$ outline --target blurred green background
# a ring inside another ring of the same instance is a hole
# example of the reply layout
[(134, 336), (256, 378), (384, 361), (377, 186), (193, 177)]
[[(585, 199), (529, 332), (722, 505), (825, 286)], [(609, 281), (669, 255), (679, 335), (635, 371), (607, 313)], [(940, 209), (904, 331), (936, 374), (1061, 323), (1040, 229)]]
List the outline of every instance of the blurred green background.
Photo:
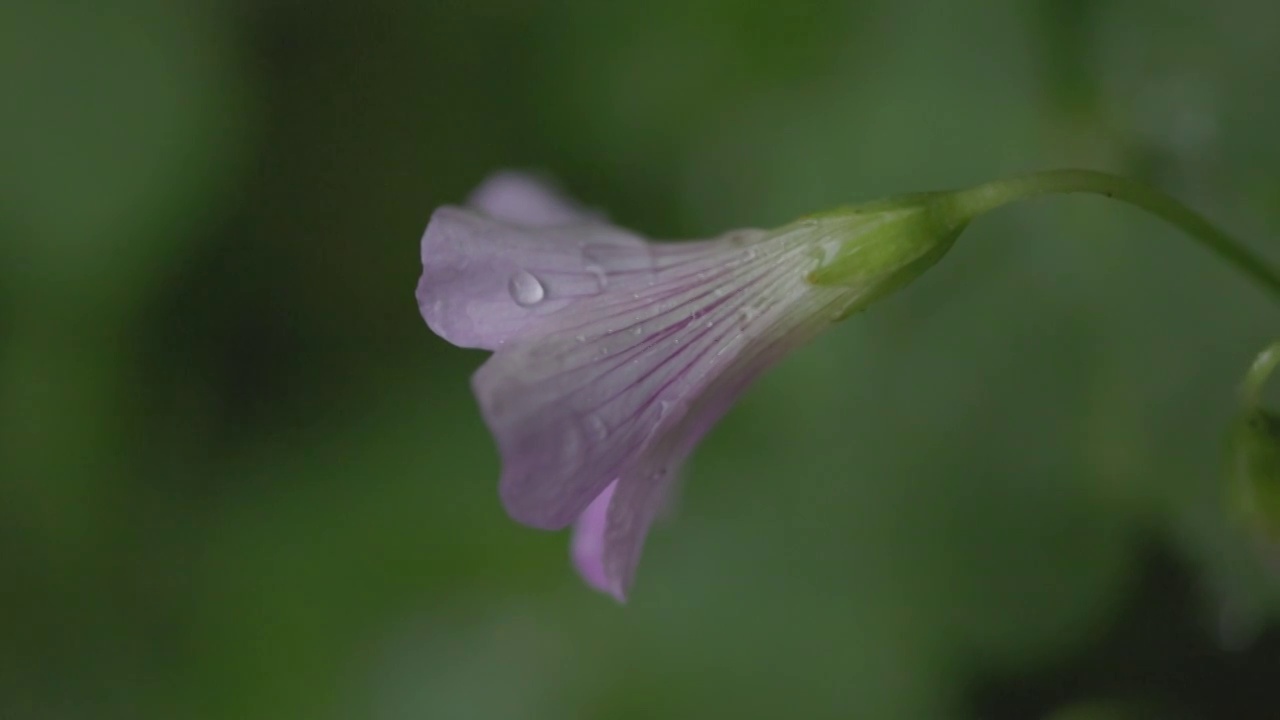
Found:
[(652, 237), (698, 237), (741, 226), (773, 226), (840, 203), (1060, 166), (1105, 168), (1161, 185), (1280, 261), (1279, 4), (1262, 0), (1059, 0), (799, 2), (530, 0), (16, 2), (0, 6), (0, 718), (979, 718), (1280, 718), (1280, 585), (1222, 506), (1221, 455), (1237, 384), (1254, 353), (1280, 334), (1280, 312), (1265, 296), (1176, 231), (1123, 206), (1083, 197), (1036, 201), (976, 222), (942, 263), (913, 286), (792, 356), (748, 395), (691, 459), (678, 514), (653, 533), (628, 607), (586, 590), (567, 564), (566, 536), (520, 528), (496, 500), (497, 458), (466, 384), (484, 354), (450, 347), (427, 330), (414, 303), (419, 237), (434, 206), (459, 201), (490, 171), (513, 166), (550, 172), (583, 201)]

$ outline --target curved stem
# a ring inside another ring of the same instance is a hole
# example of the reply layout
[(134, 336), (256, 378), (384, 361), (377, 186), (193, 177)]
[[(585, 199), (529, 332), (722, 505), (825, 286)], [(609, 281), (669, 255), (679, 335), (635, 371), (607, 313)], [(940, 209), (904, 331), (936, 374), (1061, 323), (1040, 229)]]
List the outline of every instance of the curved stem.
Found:
[(1221, 231), (1201, 215), (1174, 198), (1145, 184), (1103, 172), (1067, 169), (1041, 172), (1020, 177), (994, 181), (953, 193), (949, 199), (950, 209), (960, 221), (966, 222), (981, 214), (1012, 202), (1047, 194), (1070, 193), (1090, 193), (1103, 195), (1138, 207), (1171, 223), (1205, 245), (1266, 290), (1280, 302), (1280, 275), (1261, 258), (1235, 239)]

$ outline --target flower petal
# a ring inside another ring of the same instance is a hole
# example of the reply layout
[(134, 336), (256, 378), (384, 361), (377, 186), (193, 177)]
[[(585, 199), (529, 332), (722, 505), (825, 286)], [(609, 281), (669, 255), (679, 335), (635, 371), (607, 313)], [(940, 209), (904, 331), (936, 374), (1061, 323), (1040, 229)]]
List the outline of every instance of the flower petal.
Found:
[(530, 227), (549, 227), (602, 219), (598, 213), (587, 211), (561, 193), (550, 184), (529, 174), (513, 171), (503, 171), (490, 176), (469, 197), (467, 204), (495, 218)]
[(538, 336), (556, 325), (547, 319), (570, 304), (600, 295), (606, 288), (607, 269), (596, 258), (624, 257), (630, 263), (647, 256), (646, 244), (639, 237), (611, 226), (592, 222), (550, 227), (529, 227), (514, 225), (473, 210), (447, 206), (435, 211), (421, 242), (423, 272), (416, 292), (420, 310), (431, 329), (454, 345), (492, 350), (518, 338)]
[(674, 463), (658, 459), (664, 453), (651, 453), (651, 470), (628, 478), (618, 493), (620, 481), (615, 480), (587, 507), (575, 523), (571, 548), (575, 566), (582, 577), (590, 586), (624, 603), (634, 578), (648, 532), (653, 522), (663, 509), (675, 483)]
[(617, 485), (616, 479), (608, 485), (591, 503), (574, 524), (571, 552), (575, 566), (582, 577), (589, 585), (602, 592), (611, 593), (604, 566), (606, 520), (609, 507)]
[(676, 473), (674, 469), (656, 468), (665, 465), (666, 461), (656, 460), (655, 469), (621, 481), (611, 500), (606, 517), (603, 538), (603, 552), (600, 565), (603, 575), (603, 589), (621, 602), (625, 602), (634, 579), (650, 527), (662, 508), (667, 494), (675, 481)]

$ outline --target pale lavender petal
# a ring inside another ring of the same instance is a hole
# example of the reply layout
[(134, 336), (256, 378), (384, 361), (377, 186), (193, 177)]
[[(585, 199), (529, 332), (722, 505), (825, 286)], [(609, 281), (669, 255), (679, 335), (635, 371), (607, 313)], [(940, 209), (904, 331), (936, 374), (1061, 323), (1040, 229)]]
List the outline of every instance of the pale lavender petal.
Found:
[(630, 475), (620, 481), (608, 509), (605, 520), (603, 551), (600, 564), (602, 569), (604, 590), (621, 602), (625, 602), (632, 585), (650, 527), (663, 508), (676, 483), (679, 462), (684, 460), (668, 454), (672, 445), (679, 444), (680, 438), (672, 433), (656, 447), (651, 448), (645, 459)]
[(594, 299), (607, 289), (607, 266), (621, 258), (631, 264), (633, 257), (647, 258), (647, 246), (641, 238), (611, 226), (591, 222), (540, 228), (514, 225), (474, 210), (445, 206), (434, 213), (421, 242), (423, 272), (416, 292), (420, 310), (431, 329), (455, 345), (493, 350), (515, 339), (541, 336), (560, 324), (552, 317), (569, 306)]
[(604, 565), (606, 520), (611, 500), (617, 485), (615, 480), (601, 492), (582, 513), (574, 524), (571, 552), (575, 566), (584, 580), (595, 589), (612, 594), (620, 600), (622, 599), (618, 594), (614, 593), (608, 582)]
[(560, 192), (549, 183), (527, 173), (512, 171), (504, 171), (490, 176), (469, 196), (468, 205), (495, 218), (530, 227), (544, 227), (573, 224), (602, 218), (598, 213), (586, 210)]

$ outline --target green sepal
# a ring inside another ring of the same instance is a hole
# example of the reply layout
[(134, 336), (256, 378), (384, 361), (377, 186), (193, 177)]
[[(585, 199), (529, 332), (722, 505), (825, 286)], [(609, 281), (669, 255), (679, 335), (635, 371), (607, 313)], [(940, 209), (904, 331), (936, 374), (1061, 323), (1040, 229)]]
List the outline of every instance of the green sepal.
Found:
[(839, 208), (800, 219), (799, 224), (812, 226), (824, 236), (835, 241), (826, 243), (836, 248), (805, 279), (814, 285), (847, 287), (859, 290), (857, 301), (845, 308), (838, 320), (863, 309), (869, 304), (901, 288), (915, 279), (943, 257), (966, 226), (969, 218), (956, 212), (950, 200), (954, 193), (939, 192), (908, 195)]

